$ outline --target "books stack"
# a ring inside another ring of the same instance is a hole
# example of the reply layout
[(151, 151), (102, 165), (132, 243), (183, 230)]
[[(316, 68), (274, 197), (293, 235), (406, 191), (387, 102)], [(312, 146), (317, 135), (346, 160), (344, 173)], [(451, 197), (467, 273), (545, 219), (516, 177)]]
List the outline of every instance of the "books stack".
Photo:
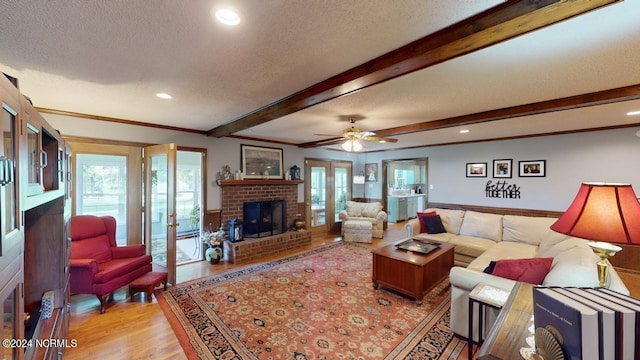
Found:
[(597, 360), (635, 360), (640, 359), (640, 348), (639, 344), (640, 330), (640, 300), (603, 288), (571, 288), (549, 287), (534, 287), (533, 292), (534, 322), (535, 328), (543, 328), (550, 332), (558, 342), (564, 353), (565, 359), (574, 360), (590, 359)]

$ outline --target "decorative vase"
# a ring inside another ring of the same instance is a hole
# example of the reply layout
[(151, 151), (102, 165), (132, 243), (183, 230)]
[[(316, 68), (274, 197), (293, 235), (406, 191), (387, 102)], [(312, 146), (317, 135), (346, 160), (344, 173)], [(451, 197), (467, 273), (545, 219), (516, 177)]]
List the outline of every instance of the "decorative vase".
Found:
[(222, 254), (222, 249), (218, 246), (209, 245), (209, 247), (205, 252), (205, 260), (211, 264), (217, 264), (222, 258), (223, 252)]
[(300, 231), (304, 229), (305, 227), (305, 220), (301, 218), (298, 218), (294, 220), (294, 226), (296, 230), (296, 231)]

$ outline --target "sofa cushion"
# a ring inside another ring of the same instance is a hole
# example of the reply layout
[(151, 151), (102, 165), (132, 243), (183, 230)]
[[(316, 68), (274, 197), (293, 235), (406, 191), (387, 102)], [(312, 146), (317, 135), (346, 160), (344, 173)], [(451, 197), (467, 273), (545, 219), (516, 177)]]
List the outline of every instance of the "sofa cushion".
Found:
[(460, 254), (476, 257), (480, 256), (483, 253), (496, 244), (494, 241), (483, 238), (461, 235), (456, 235), (450, 239), (449, 243), (455, 244), (455, 253)]
[(502, 215), (483, 213), (472, 211), (467, 211), (464, 216), (464, 220), (460, 229), (460, 235), (465, 235), (482, 238), (493, 240), (495, 242), (501, 241), (502, 237)]
[(428, 233), (424, 218), (426, 217), (435, 216), (437, 212), (433, 211), (429, 211), (431, 212), (418, 212), (416, 213), (420, 226), (420, 233)]
[(346, 210), (349, 217), (361, 217), (362, 215), (362, 203), (355, 202), (353, 201), (347, 201), (346, 204)]
[(99, 268), (93, 280), (96, 284), (106, 283), (118, 277), (134, 271), (139, 268), (151, 263), (151, 255), (143, 255), (143, 256), (132, 258), (114, 259), (106, 263), (99, 264)]
[(446, 231), (457, 235), (460, 234), (460, 228), (462, 224), (465, 215), (465, 211), (461, 210), (439, 209), (432, 208), (425, 211), (435, 211), (440, 216)]
[[(556, 245), (560, 244), (569, 239), (578, 239), (562, 234), (557, 234), (560, 236), (555, 236), (543, 238), (538, 248), (538, 256), (548, 256), (544, 255), (550, 251), (555, 251), (557, 254), (557, 250), (551, 250), (556, 247)], [(555, 255), (547, 255), (552, 257)], [(584, 241), (583, 239), (579, 241)]]
[(374, 226), (378, 224), (378, 220), (376, 218), (364, 217), (349, 216), (345, 219), (345, 223), (347, 221), (367, 221), (369, 222)]
[(71, 242), (71, 253), (73, 254), (73, 258), (78, 259), (96, 259), (97, 263), (102, 263), (111, 260), (112, 255), (108, 237), (105, 233), (94, 237), (85, 238), (81, 240), (76, 240)]
[(550, 270), (554, 258), (547, 257), (545, 258), (504, 259), (502, 260), (492, 261), (485, 271), (493, 275), (517, 281), (525, 282), (536, 285), (540, 285), (543, 281)]
[[(546, 248), (538, 247), (537, 257), (555, 257), (559, 254), (570, 249), (577, 247), (583, 247), (587, 246), (587, 241), (583, 239), (572, 237), (568, 237), (563, 240), (554, 244), (551, 246)], [(551, 244), (551, 241), (546, 243)]]
[(543, 217), (517, 216), (510, 215), (503, 215), (503, 241), (509, 241), (526, 243), (532, 245), (539, 246), (544, 238), (550, 241), (560, 241), (566, 238), (566, 235), (558, 233), (550, 229), (550, 226), (558, 219)]
[(376, 202), (374, 203), (366, 203), (362, 204), (362, 216), (365, 217), (370, 217), (375, 218), (380, 211), (382, 210), (382, 206), (380, 203)]
[(542, 285), (547, 286), (580, 287), (598, 287), (599, 283), (596, 264), (599, 259), (587, 245), (585, 241), (583, 246), (575, 246), (558, 254), (554, 259), (551, 270), (544, 279)]
[(469, 269), (482, 272), (490, 263), (492, 261), (505, 259), (531, 258), (536, 256), (537, 247), (528, 244), (513, 242), (497, 242), (486, 251), (471, 262), (467, 267)]
[(451, 238), (452, 238), (458, 235), (456, 235), (449, 233), (444, 233), (432, 234), (422, 233), (418, 235), (414, 236), (414, 238), (424, 240), (433, 240), (441, 242), (450, 242)]

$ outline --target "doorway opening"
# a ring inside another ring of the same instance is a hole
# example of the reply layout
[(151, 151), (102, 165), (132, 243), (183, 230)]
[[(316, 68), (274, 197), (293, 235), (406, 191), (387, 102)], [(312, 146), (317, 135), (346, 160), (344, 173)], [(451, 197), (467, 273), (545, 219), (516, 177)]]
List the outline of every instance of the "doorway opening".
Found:
[(384, 160), (382, 163), (383, 167), (382, 182), (382, 195), (384, 203), (384, 207), (388, 210), (388, 222), (394, 222), (402, 221), (417, 217), (417, 212), (421, 212), (427, 207), (428, 193), (427, 189), (428, 183), (428, 158), (413, 158), (407, 159)]

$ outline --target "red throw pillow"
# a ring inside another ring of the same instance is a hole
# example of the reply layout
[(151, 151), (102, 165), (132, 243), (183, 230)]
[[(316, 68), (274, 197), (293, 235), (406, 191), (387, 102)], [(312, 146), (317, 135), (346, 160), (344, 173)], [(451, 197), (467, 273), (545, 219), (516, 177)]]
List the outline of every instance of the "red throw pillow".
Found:
[(416, 213), (420, 224), (420, 233), (426, 233), (428, 232), (426, 224), (423, 220), (424, 217), (432, 216), (436, 216), (436, 211), (432, 211), (430, 212), (418, 212)]
[(492, 274), (498, 276), (505, 278), (537, 285), (540, 285), (550, 270), (553, 260), (550, 256), (545, 258), (515, 259), (506, 259), (496, 261)]

